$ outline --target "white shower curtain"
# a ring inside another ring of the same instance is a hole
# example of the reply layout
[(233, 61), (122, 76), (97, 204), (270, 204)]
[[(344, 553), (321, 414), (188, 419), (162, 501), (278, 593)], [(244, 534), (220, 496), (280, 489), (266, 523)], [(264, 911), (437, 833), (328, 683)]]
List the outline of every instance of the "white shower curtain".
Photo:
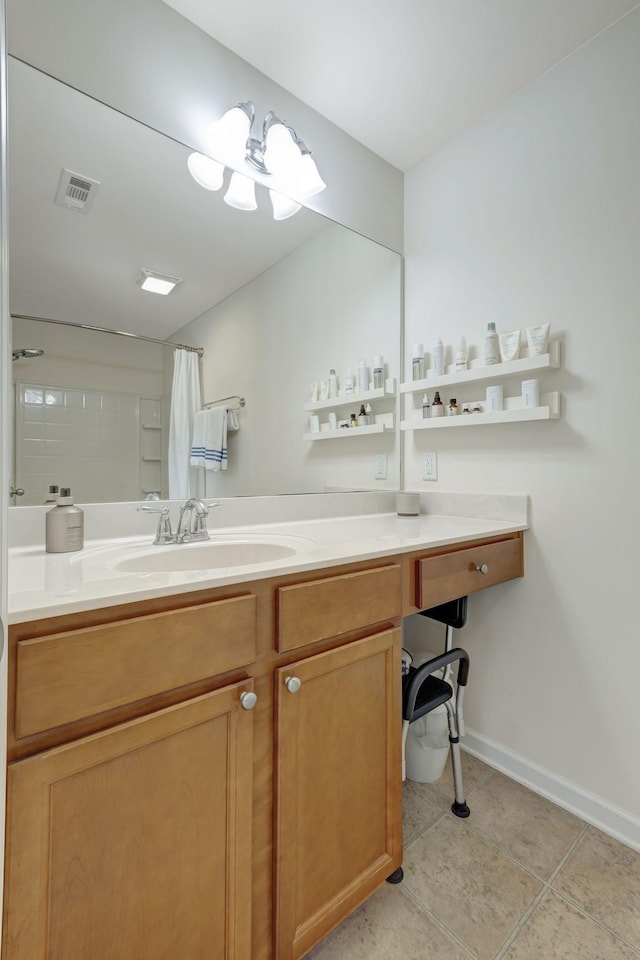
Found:
[(204, 497), (204, 470), (190, 465), (190, 457), (195, 413), (201, 409), (201, 395), (198, 353), (179, 349), (174, 352), (174, 368), (171, 400), (168, 459), (169, 498), (185, 500), (191, 497)]

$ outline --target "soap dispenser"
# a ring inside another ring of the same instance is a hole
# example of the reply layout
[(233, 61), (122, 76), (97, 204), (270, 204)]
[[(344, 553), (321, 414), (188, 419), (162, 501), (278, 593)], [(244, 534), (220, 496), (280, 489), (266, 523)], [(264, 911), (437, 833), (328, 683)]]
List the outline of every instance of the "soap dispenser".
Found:
[(46, 553), (61, 553), (77, 551), (82, 549), (84, 541), (84, 513), (80, 508), (74, 505), (70, 488), (61, 488), (56, 505), (46, 513)]

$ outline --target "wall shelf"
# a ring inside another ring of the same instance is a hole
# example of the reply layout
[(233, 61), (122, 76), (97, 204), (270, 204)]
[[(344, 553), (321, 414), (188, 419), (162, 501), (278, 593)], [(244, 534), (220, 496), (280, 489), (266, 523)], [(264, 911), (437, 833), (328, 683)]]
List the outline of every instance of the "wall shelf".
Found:
[(480, 360), (472, 360), (470, 369), (456, 373), (453, 367), (449, 367), (446, 375), (437, 377), (433, 376), (416, 381), (412, 381), (399, 385), (401, 394), (422, 393), (439, 389), (448, 386), (463, 386), (469, 383), (483, 381), (491, 381), (504, 378), (547, 369), (557, 369), (560, 365), (560, 344), (558, 340), (549, 342), (549, 352), (543, 355), (531, 357), (523, 357), (516, 360), (487, 366)]
[(560, 415), (560, 396), (558, 392), (552, 392), (541, 396), (542, 405), (535, 407), (522, 407), (522, 397), (505, 398), (506, 410), (464, 414), (423, 419), (418, 417), (400, 422), (400, 429), (404, 431), (415, 431), (419, 430), (468, 427), (509, 422), (519, 422), (541, 420), (558, 419)]
[(320, 400), (307, 403), (302, 407), (305, 412), (311, 412), (325, 410), (331, 410), (337, 407), (354, 406), (374, 400), (386, 398), (395, 398), (396, 394), (396, 382), (394, 378), (390, 378), (385, 381), (385, 387), (362, 392), (355, 392), (351, 394), (325, 400)]
[(340, 439), (353, 438), (366, 435), (379, 434), (393, 429), (393, 424), (381, 423), (374, 424), (360, 427), (350, 428), (342, 428), (335, 430), (323, 430), (319, 432), (308, 432), (303, 435), (303, 439), (312, 441), (334, 439)]

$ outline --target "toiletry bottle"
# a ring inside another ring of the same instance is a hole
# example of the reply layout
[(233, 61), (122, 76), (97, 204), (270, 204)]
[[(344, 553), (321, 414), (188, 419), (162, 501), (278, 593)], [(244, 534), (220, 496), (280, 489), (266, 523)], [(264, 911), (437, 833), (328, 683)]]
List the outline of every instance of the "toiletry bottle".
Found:
[(365, 360), (361, 360), (358, 367), (358, 388), (359, 392), (367, 392), (369, 388), (369, 372), (365, 362)]
[(350, 415), (350, 426), (353, 427), (358, 427), (358, 423), (355, 412)]
[(443, 405), (438, 391), (436, 391), (433, 402), (431, 408), (431, 417), (436, 417), (444, 415), (444, 405)]
[(420, 343), (413, 345), (412, 358), (412, 378), (414, 381), (424, 379), (425, 373), (424, 350), (424, 345)]
[(455, 368), (456, 372), (461, 372), (467, 369), (468, 365), (467, 347), (466, 338), (462, 336), (458, 338), (455, 355)]
[(353, 394), (354, 390), (354, 379), (353, 372), (352, 368), (347, 368), (344, 383), (344, 393), (347, 395)]
[(444, 363), (444, 346), (441, 338), (438, 337), (433, 340), (432, 357), (432, 371), (434, 376), (443, 376), (445, 372)]
[(374, 357), (373, 382), (373, 389), (380, 389), (384, 387), (384, 368), (383, 357), (379, 355)]
[(57, 501), (57, 505), (46, 513), (46, 552), (53, 553), (73, 552), (82, 549), (84, 541), (84, 515), (82, 510), (73, 504), (70, 488), (61, 488)]
[(460, 410), (457, 404), (456, 398), (451, 398), (447, 410), (447, 415), (451, 416), (460, 415)]
[(368, 418), (366, 414), (365, 405), (361, 404), (360, 410), (358, 416), (358, 426), (368, 426)]
[(374, 424), (373, 414), (371, 405), (368, 401), (365, 406), (365, 411), (367, 418), (367, 422), (369, 426)]
[(425, 393), (422, 400), (422, 418), (429, 418), (431, 414), (431, 410), (427, 394)]
[(336, 373), (334, 368), (331, 368), (328, 380), (328, 397), (332, 399), (338, 397), (338, 390)]
[(499, 344), (499, 340), (494, 322), (489, 322), (485, 339), (485, 365), (492, 365), (500, 362)]

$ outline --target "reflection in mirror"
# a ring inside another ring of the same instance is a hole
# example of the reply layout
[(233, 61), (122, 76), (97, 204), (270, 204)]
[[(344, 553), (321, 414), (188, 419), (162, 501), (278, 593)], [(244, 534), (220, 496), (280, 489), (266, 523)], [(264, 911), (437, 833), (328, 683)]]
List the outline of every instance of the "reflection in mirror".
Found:
[[(258, 187), (258, 210), (247, 214), (224, 205), (221, 192), (203, 191), (187, 172), (189, 149), (10, 57), (9, 150), (10, 229), (10, 296), (12, 313), (120, 330), (168, 342), (167, 346), (28, 319), (14, 319), (12, 347), (43, 349), (39, 357), (19, 356), (14, 362), (14, 486), (26, 492), (15, 504), (43, 504), (51, 485), (70, 486), (79, 503), (142, 499), (148, 492), (168, 497), (167, 443), (174, 351), (171, 341), (205, 348), (199, 367), (203, 403), (234, 395), (246, 397), (246, 406), (236, 412), (239, 430), (228, 433), (228, 469), (200, 471), (205, 496), (258, 495), (399, 486), (399, 458), (394, 395), (372, 397), (372, 413), (382, 431), (324, 437), (330, 411), (341, 421), (360, 411), (358, 394), (317, 409), (323, 443), (309, 437), (311, 392), (334, 368), (343, 391), (347, 372), (364, 360), (371, 380), (374, 356), (383, 355), (386, 378), (398, 378), (400, 329), (400, 256), (304, 208), (289, 220), (274, 222), (267, 191)], [(55, 202), (64, 169), (98, 183), (88, 210), (78, 211)], [(135, 282), (143, 268), (182, 279), (168, 297), (145, 292)], [(378, 453), (388, 458), (387, 480), (373, 479)]]

